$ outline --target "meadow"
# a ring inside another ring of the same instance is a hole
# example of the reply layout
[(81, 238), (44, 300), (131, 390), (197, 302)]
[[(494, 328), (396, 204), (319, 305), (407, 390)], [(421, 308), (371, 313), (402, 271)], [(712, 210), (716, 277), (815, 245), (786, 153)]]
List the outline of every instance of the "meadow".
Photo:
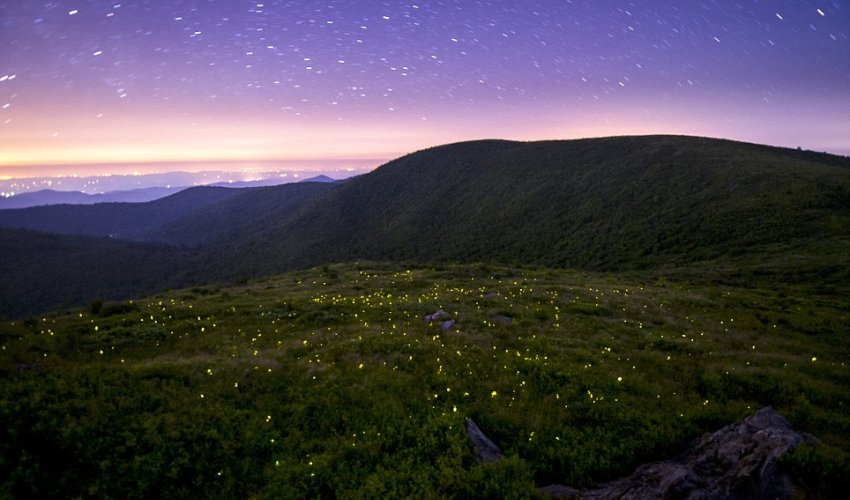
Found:
[[(363, 262), (320, 267), (232, 285), (195, 287), (127, 302), (93, 302), (86, 308), (0, 324), (0, 497), (257, 497), (524, 497), (536, 495), (536, 487), (557, 483), (583, 488), (627, 474), (641, 463), (676, 456), (695, 438), (772, 405), (798, 429), (815, 435), (821, 444), (798, 449), (784, 460), (809, 498), (825, 497), (850, 485), (850, 380), (848, 330), (849, 296), (802, 284), (749, 287), (661, 279), (647, 272), (625, 275), (479, 264), (426, 266)], [(473, 418), (506, 455), (500, 463), (479, 464), (465, 430), (465, 419)], [(450, 330), (424, 321), (425, 315), (444, 309), (457, 323)]]

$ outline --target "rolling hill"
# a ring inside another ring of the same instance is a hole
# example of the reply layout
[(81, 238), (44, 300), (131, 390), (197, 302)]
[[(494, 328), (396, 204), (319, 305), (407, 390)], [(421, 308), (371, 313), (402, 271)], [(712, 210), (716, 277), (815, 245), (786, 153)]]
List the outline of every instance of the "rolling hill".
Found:
[(140, 237), (146, 241), (159, 242), (175, 245), (191, 246), (225, 244), (243, 239), (260, 233), (267, 228), (294, 217), (304, 205), (329, 191), (334, 186), (330, 183), (318, 182), (302, 182), (275, 186), (241, 189), (237, 195), (225, 199), (196, 209), (174, 220), (168, 221), (149, 230)]
[[(847, 289), (850, 258), (844, 250), (850, 246), (850, 158), (715, 139), (672, 136), (644, 136), (544, 142), (476, 141), (437, 147), (408, 155), (344, 183), (302, 183), (252, 189), (195, 188), (146, 204), (101, 204), (84, 207), (53, 206), (0, 212), (0, 225), (69, 234), (95, 235), (167, 244), (193, 250), (180, 258), (181, 285), (239, 280), (328, 263), (361, 260), (440, 262), (482, 262), (653, 274), (691, 280), (745, 284), (756, 280), (820, 283), (829, 287)], [(80, 280), (99, 285), (88, 287), (92, 296), (118, 297), (95, 270)], [(156, 267), (147, 275), (148, 289), (173, 285), (172, 272), (161, 275)], [(4, 311), (28, 309), (19, 304)]]
[(488, 261), (612, 271), (668, 268), (708, 260), (760, 256), (771, 260), (784, 253), (782, 245), (793, 244), (798, 252), (811, 254), (825, 245), (840, 248), (850, 234), (850, 158), (719, 140), (687, 137), (651, 136), (523, 143), (494, 140), (455, 144), (411, 154), (344, 184), (294, 218), (234, 246), (225, 259), (238, 261), (240, 271), (251, 275), (353, 259), (478, 262)]
[(70, 235), (108, 236), (116, 239), (133, 240), (143, 240), (146, 233), (162, 225), (178, 219), (200, 208), (217, 203), (240, 194), (240, 190), (202, 186), (187, 189), (169, 196), (145, 203), (98, 203), (91, 205), (54, 205), (33, 207), (14, 210), (0, 210), (0, 227), (14, 228)]
[(0, 210), (62, 204), (76, 204), (85, 205), (110, 202), (122, 202), (139, 203), (151, 201), (173, 194), (185, 189), (187, 187), (149, 187), (139, 189), (114, 191), (98, 194), (89, 194), (78, 191), (58, 191), (49, 189), (22, 193), (6, 198), (0, 198)]
[[(251, 189), (193, 188), (164, 199), (142, 204), (100, 204), (89, 206), (55, 206), (18, 210), (0, 211), (0, 220), (8, 224), (18, 223), (37, 229), (0, 228), (0, 273), (4, 278), (0, 287), (0, 315), (17, 317), (63, 307), (84, 304), (92, 300), (128, 298), (168, 287), (204, 283), (218, 279), (224, 273), (208, 264), (217, 246), (257, 233), (262, 229), (296, 214), (302, 205), (327, 191), (332, 184), (309, 182)], [(231, 266), (227, 263), (214, 263), (226, 270)]]
[[(563, 484), (586, 490), (685, 451), (693, 441), (769, 405), (816, 440), (782, 456), (776, 468), (788, 472), (801, 498), (838, 498), (850, 478), (847, 313), (850, 302), (850, 158), (704, 138), (653, 136), (543, 142), (475, 141), (418, 151), (343, 184), (306, 184), (232, 191), (218, 200), (162, 200), (137, 212), (105, 204), (80, 219), (47, 210), (52, 226), (88, 230), (113, 213), (144, 242), (0, 228), (0, 314), (22, 319), (0, 323), (0, 496), (31, 498), (98, 496), (253, 497), (536, 497), (544, 485)], [(499, 462), (481, 463), (467, 433), (468, 418), (474, 420), (505, 454)], [(764, 478), (759, 468), (746, 479), (736, 475), (720, 497), (757, 496), (744, 480)], [(677, 472), (656, 478), (678, 493), (700, 485)], [(88, 304), (86, 309), (41, 314), (44, 310)], [(148, 295), (125, 303), (97, 301)], [(751, 454), (737, 459), (751, 471)], [(451, 322), (432, 322), (435, 311)]]
[(189, 188), (167, 197), (143, 203), (100, 203), (81, 205), (61, 205), (41, 206), (15, 210), (0, 210), (0, 227), (23, 229), (40, 232), (84, 236), (102, 236), (120, 240), (144, 241), (183, 246), (195, 246), (211, 242), (230, 240), (257, 233), (264, 228), (288, 218), (308, 200), (330, 189), (334, 184), (321, 180), (314, 182), (307, 182), (248, 188), (233, 188), (204, 186)]
[(17, 229), (0, 229), (0, 274), (3, 278), (0, 287), (0, 316), (19, 317), (71, 306), (76, 306), (100, 299), (129, 298), (187, 282), (186, 269), (187, 257), (173, 247), (84, 236), (75, 236), (41, 233)]

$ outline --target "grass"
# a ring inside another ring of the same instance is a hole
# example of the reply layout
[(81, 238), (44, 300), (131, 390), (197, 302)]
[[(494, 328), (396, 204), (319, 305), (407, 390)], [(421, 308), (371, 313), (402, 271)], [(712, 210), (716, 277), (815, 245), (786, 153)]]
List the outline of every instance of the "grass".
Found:
[[(536, 487), (556, 482), (582, 488), (628, 473), (640, 463), (675, 456), (692, 439), (773, 404), (799, 430), (813, 433), (823, 444), (794, 454), (787, 461), (811, 496), (828, 496), (822, 484), (847, 476), (850, 441), (847, 296), (804, 284), (754, 288), (692, 283), (633, 273), (627, 277), (583, 272), (478, 265), (425, 267), (361, 263), (326, 266), (227, 287), (208, 286), (166, 293), (124, 304), (92, 304), (92, 308), (0, 325), (0, 495), (16, 497), (138, 496), (268, 497), (365, 496), (534, 496)], [(507, 458), (496, 465), (478, 465), (463, 427), (469, 416), (501, 447)], [(441, 308), (458, 320), (456, 329), (446, 332), (422, 319)], [(514, 319), (507, 327), (490, 320), (498, 314)]]

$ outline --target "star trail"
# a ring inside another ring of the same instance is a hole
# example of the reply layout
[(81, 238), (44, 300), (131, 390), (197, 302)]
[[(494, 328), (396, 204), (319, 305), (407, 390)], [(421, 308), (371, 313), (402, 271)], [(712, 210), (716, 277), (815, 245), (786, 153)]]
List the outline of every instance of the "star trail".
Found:
[(841, 1), (568, 1), (340, 1), (336, 2), (215, 0), (151, 1), (68, 0), (51, 2), (0, 0), (0, 175), (37, 175), (48, 165), (63, 164), (70, 174), (76, 164), (171, 162), (302, 160), (380, 162), (411, 151), (443, 143), (484, 137), (527, 140), (656, 133), (691, 134), (850, 154), (850, 5)]

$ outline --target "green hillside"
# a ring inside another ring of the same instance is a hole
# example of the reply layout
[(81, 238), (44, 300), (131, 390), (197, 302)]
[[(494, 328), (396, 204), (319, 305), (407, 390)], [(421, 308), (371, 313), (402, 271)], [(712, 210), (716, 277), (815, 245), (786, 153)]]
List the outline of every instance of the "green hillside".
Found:
[(275, 186), (244, 188), (232, 188), (205, 186), (189, 188), (175, 194), (152, 201), (140, 203), (123, 203), (113, 202), (84, 205), (56, 205), (31, 207), (22, 209), (0, 210), (0, 227), (79, 236), (108, 236), (114, 239), (154, 242), (193, 247), (213, 243), (227, 242), (256, 234), (291, 217), (307, 202), (331, 189), (336, 184), (323, 182), (302, 182)]
[(201, 277), (188, 275), (188, 256), (172, 247), (91, 237), (50, 234), (14, 229), (0, 229), (0, 317), (15, 318), (24, 317), (46, 311), (85, 304), (93, 300), (133, 297), (198, 281)]
[[(677, 456), (692, 440), (771, 405), (821, 444), (801, 447), (780, 463), (794, 476), (803, 498), (830, 498), (850, 487), (850, 368), (850, 322), (850, 158), (702, 138), (653, 136), (525, 143), (488, 140), (450, 145), (411, 154), (342, 184), (253, 189), (145, 228), (145, 236), (173, 246), (3, 229), (0, 233), (0, 313), (20, 320), (0, 324), (0, 497), (21, 498), (239, 498), (394, 497), (525, 498), (551, 482), (585, 488), (627, 474), (640, 464)], [(505, 451), (504, 461), (480, 465), (463, 426), (469, 416)], [(445, 329), (423, 318), (442, 309), (457, 323)], [(149, 294), (160, 294), (125, 302), (91, 300)], [(42, 310), (76, 304), (84, 308), (55, 314)]]
[[(173, 286), (246, 279), (328, 263), (367, 260), (436, 263), (497, 263), (622, 272), (653, 271), (656, 275), (695, 282), (769, 286), (773, 283), (818, 283), (834, 292), (848, 289), (850, 233), (850, 158), (713, 139), (669, 136), (647, 136), (544, 142), (481, 141), (455, 144), (413, 153), (342, 184), (309, 183), (240, 190), (194, 189), (147, 204), (105, 204), (86, 207), (44, 207), (0, 212), (0, 225), (24, 216), (29, 228), (67, 233), (96, 234), (160, 242), (183, 248), (170, 266), (150, 266), (144, 275), (145, 287), (124, 286), (135, 280), (132, 259), (124, 267), (87, 265), (83, 274), (73, 258), (47, 276), (38, 268), (40, 249), (34, 245), (24, 259), (11, 254), (6, 265), (14, 270), (0, 292), (12, 302), (0, 303), (0, 315), (28, 314), (63, 305), (82, 304), (96, 297), (117, 298)], [(46, 297), (36, 303), (15, 293), (19, 289), (42, 288)], [(68, 292), (61, 284), (89, 293)]]
[[(300, 183), (288, 185), (247, 189), (192, 188), (164, 199), (148, 203), (106, 203), (89, 206), (52, 206), (18, 210), (0, 211), (0, 223), (15, 223), (56, 231), (49, 233), (0, 228), (0, 316), (16, 318), (64, 307), (84, 305), (93, 300), (124, 299), (168, 288), (216, 281), (231, 266), (227, 263), (206, 264), (216, 253), (212, 243), (225, 244), (259, 232), (297, 214), (302, 206), (332, 187), (328, 183)], [(117, 237), (102, 237), (108, 234), (121, 235), (151, 243), (122, 240)], [(95, 233), (101, 237), (81, 236)]]
[(626, 270), (669, 267), (728, 257), (777, 258), (775, 245), (792, 243), (803, 253), (817, 255), (814, 246), (842, 247), (850, 234), (850, 158), (711, 139), (664, 136), (651, 136), (524, 143), (492, 141), (453, 144), (411, 154), (340, 186), (299, 217), (259, 235), (245, 244), (236, 244), (228, 259), (241, 255), (237, 269), (251, 276), (295, 267), (356, 259), (520, 263), (594, 270)]
[[(797, 429), (814, 434), (822, 444), (799, 449), (782, 463), (792, 471), (807, 498), (829, 497), (850, 487), (850, 406), (847, 329), (848, 295), (826, 295), (807, 285), (779, 285), (766, 289), (688, 285), (607, 274), (475, 265), (426, 268), (362, 263), (300, 271), (228, 288), (202, 287), (0, 325), (0, 496), (7, 498), (135, 498), (530, 497), (537, 487), (555, 482), (583, 488), (625, 474), (641, 463), (675, 456), (693, 439), (773, 404)], [(469, 416), (505, 451), (500, 464), (479, 465), (463, 427)], [(458, 321), (450, 331), (425, 323), (422, 318), (442, 308)]]
[(0, 227), (14, 228), (71, 235), (108, 236), (116, 239), (135, 240), (144, 240), (147, 233), (163, 225), (172, 223), (206, 206), (213, 205), (242, 194), (242, 190), (214, 187), (201, 186), (187, 189), (169, 196), (148, 202), (140, 203), (99, 203), (91, 205), (58, 205), (42, 206), (11, 210), (0, 210)]
[(197, 246), (229, 244), (260, 233), (297, 215), (305, 205), (334, 188), (335, 184), (322, 182), (303, 182), (276, 186), (240, 189), (237, 195), (199, 208), (177, 219), (161, 223), (144, 234), (145, 241), (156, 241), (175, 245)]

